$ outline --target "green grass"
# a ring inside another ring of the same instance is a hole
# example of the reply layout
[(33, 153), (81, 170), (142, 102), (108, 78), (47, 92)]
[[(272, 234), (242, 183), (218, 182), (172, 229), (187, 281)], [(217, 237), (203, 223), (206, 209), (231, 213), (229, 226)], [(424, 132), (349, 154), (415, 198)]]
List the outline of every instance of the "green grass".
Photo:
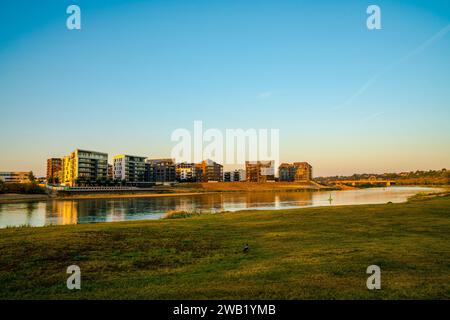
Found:
[[(450, 196), (431, 199), (398, 204), (329, 207), (274, 211), (249, 211), (232, 213), (197, 215), (184, 219), (175, 219), (36, 228), (13, 228), (0, 230), (0, 299), (207, 299), (450, 299)], [(66, 287), (66, 268), (73, 264), (80, 265), (82, 274), (82, 289), (70, 291)], [(373, 264), (380, 265), (382, 290), (369, 291), (366, 287), (366, 267)], [(249, 243), (250, 251), (243, 254), (242, 249), (245, 243)]]

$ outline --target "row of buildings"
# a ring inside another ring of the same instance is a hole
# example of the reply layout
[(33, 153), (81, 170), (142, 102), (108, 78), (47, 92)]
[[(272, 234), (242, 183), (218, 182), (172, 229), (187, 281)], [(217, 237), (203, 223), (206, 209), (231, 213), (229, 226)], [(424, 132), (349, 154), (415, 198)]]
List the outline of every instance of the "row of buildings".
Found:
[[(312, 180), (312, 166), (306, 162), (295, 162), (292, 164), (286, 163), (282, 163), (278, 168), (278, 181), (291, 182), (308, 182)], [(245, 168), (246, 181), (255, 182), (264, 182), (275, 181), (274, 161), (246, 161), (246, 170)]]
[(15, 171), (17, 172), (0, 172), (0, 181), (2, 181), (6, 183), (30, 183), (33, 175), (32, 172), (19, 172)]
[(141, 186), (148, 184), (181, 181), (198, 182), (223, 181), (223, 166), (211, 160), (205, 160), (200, 163), (176, 163), (171, 159), (148, 159), (145, 157), (121, 154), (113, 157), (113, 164), (108, 164), (108, 153), (77, 149), (70, 154), (62, 158), (51, 158), (47, 160), (47, 181), (51, 183), (72, 186), (94, 184), (109, 180), (117, 180), (124, 182), (128, 185)]
[[(211, 160), (205, 160), (199, 163), (177, 163), (172, 159), (149, 159), (145, 157), (122, 154), (113, 157), (113, 164), (108, 164), (108, 154), (100, 152), (77, 149), (70, 154), (62, 158), (52, 158), (47, 160), (47, 182), (69, 186), (90, 185), (110, 180), (120, 181), (133, 186), (142, 186), (155, 183), (184, 182), (208, 182), (235, 181), (264, 182), (275, 181), (275, 161), (247, 161), (244, 169), (227, 172), (223, 172), (223, 166)], [(290, 165), (284, 163), (279, 167), (280, 175), (279, 181), (308, 181), (312, 179), (312, 167), (304, 161)]]

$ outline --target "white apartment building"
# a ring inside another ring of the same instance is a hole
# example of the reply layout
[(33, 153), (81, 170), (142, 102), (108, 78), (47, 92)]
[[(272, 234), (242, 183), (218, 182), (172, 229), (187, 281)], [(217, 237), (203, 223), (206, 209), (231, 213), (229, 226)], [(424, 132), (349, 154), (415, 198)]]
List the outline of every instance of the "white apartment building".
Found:
[(146, 157), (135, 156), (122, 154), (123, 155), (118, 155), (113, 158), (113, 175), (114, 179), (124, 180), (128, 183), (134, 184), (145, 183), (145, 161)]

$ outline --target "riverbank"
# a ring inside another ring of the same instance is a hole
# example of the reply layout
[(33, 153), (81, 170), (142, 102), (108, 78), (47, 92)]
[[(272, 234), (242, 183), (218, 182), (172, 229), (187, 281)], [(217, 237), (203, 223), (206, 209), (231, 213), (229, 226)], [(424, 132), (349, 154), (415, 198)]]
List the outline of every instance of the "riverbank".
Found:
[(0, 194), (0, 204), (7, 203), (23, 202), (27, 202), (44, 201), (50, 199), (50, 197), (46, 194)]
[(284, 183), (280, 182), (270, 183), (229, 182), (228, 182), (220, 182), (216, 183), (184, 183), (176, 185), (172, 187), (162, 186), (155, 187), (152, 191), (144, 190), (146, 191), (132, 190), (128, 191), (90, 192), (59, 192), (51, 194), (34, 194), (30, 195), (22, 194), (0, 194), (0, 204), (23, 202), (31, 202), (40, 201), (69, 199), (73, 200), (88, 199), (109, 199), (159, 197), (171, 197), (197, 195), (209, 193), (242, 192), (296, 192), (315, 191), (334, 190), (338, 188), (325, 187), (317, 184), (291, 183)]
[[(24, 298), (31, 299), (308, 299), (450, 299), (450, 196), (442, 196), (429, 199), (416, 197), (413, 201), (399, 204), (323, 207), (270, 211), (246, 211), (230, 213), (201, 215), (183, 219), (106, 223), (35, 228), (13, 228), (0, 230), (0, 299)], [(380, 265), (382, 272), (382, 290), (370, 291), (366, 288), (366, 267), (373, 264)], [(69, 291), (66, 287), (66, 267), (73, 264), (80, 266), (82, 274), (82, 290)], [(247, 242), (251, 248), (246, 254), (242, 249)]]

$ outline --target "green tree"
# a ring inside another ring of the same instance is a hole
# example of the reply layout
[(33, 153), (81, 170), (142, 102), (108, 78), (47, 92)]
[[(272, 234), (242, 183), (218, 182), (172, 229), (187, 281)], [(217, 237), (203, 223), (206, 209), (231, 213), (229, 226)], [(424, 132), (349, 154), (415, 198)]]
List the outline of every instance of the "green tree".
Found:
[(80, 186), (85, 184), (85, 179), (82, 177), (77, 177), (75, 180), (75, 184), (76, 186)]
[(28, 174), (28, 177), (29, 181), (34, 182), (35, 182), (36, 179), (32, 171), (31, 170)]

